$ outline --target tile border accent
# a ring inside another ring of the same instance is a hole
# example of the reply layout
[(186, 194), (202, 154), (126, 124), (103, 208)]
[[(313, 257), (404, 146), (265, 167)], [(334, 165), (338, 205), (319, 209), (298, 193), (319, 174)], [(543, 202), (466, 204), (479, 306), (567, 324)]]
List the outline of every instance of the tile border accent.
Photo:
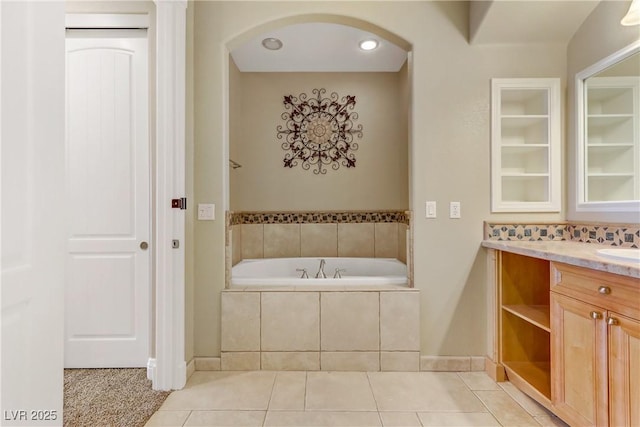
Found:
[(528, 241), (549, 241), (553, 240), (581, 242), (623, 247), (636, 248), (640, 247), (640, 224), (577, 223), (497, 223), (485, 221), (483, 237), (488, 240), (509, 241), (523, 240)]
[(271, 211), (257, 212), (228, 212), (227, 225), (231, 226), (242, 224), (297, 224), (320, 223), (373, 223), (380, 222), (409, 224), (410, 220), (410, 216), (409, 211), (380, 210), (382, 211), (316, 211), (284, 212)]

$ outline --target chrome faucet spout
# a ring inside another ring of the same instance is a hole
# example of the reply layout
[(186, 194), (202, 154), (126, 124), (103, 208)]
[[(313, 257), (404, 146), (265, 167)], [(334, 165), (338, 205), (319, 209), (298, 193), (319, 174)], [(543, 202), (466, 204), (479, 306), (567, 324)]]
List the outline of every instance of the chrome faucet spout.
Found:
[(316, 275), (315, 274), (315, 278), (325, 278), (327, 277), (324, 271), (324, 267), (326, 262), (324, 259), (321, 259), (319, 269)]

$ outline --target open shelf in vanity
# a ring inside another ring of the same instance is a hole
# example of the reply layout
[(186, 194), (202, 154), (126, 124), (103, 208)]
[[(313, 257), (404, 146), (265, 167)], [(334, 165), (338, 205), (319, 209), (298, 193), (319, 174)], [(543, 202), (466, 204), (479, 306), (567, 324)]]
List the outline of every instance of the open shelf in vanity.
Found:
[(507, 373), (509, 380), (542, 400), (550, 403), (551, 396), (550, 311), (550, 301), (549, 294), (550, 282), (548, 261), (507, 252), (500, 252), (499, 319), (500, 342), (499, 358)]

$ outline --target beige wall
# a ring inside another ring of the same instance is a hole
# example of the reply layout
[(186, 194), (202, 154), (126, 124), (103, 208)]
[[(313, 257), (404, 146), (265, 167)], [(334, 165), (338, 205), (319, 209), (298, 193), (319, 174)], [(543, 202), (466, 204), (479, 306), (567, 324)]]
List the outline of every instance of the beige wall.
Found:
[[(483, 220), (561, 220), (564, 214), (490, 214), (489, 131), (490, 77), (560, 77), (565, 88), (566, 54), (565, 45), (469, 45), (466, 38), (468, 23), (468, 2), (199, 2), (195, 3), (194, 42), (194, 60), (195, 144), (194, 163), (187, 166), (194, 169), (195, 203), (208, 201), (223, 204), (227, 196), (225, 185), (225, 133), (229, 132), (225, 118), (225, 75), (229, 69), (225, 44), (255, 27), (281, 18), (314, 13), (336, 14), (364, 20), (397, 34), (413, 45), (412, 61), (408, 67), (412, 72), (410, 142), (410, 202), (414, 208), (415, 287), (420, 288), (422, 355), (485, 355), (486, 288), (485, 279), (485, 251), (480, 247)], [(220, 293), (224, 287), (224, 220), (195, 222), (194, 235), (195, 273), (195, 356), (217, 356), (220, 352)], [(424, 218), (425, 200), (437, 200), (439, 218), (428, 220)], [(462, 219), (450, 220), (446, 214), (449, 201), (461, 201)]]
[[(230, 80), (234, 89), (230, 99), (230, 157), (243, 166), (230, 172), (230, 206), (232, 211), (377, 210), (404, 210), (408, 208), (407, 134), (406, 105), (401, 105), (400, 73), (238, 73), (231, 64)], [(358, 119), (353, 122), (355, 127), (362, 124), (363, 136), (359, 139), (355, 136), (353, 140), (359, 146), (354, 152), (357, 166), (350, 168), (341, 165), (334, 171), (329, 164), (324, 166), (326, 174), (315, 174), (315, 164), (308, 170), (302, 169), (302, 161), (292, 168), (284, 167), (283, 160), (288, 151), (280, 147), (286, 139), (277, 139), (277, 126), (287, 127), (281, 116), (285, 111), (283, 96), (290, 95), (297, 97), (302, 93), (313, 99), (312, 89), (327, 89), (322, 98), (328, 98), (334, 91), (338, 96), (338, 103), (346, 95), (356, 96), (356, 104), (352, 112), (358, 113)]]
[(568, 45), (567, 52), (567, 77), (568, 85), (567, 98), (568, 106), (566, 166), (569, 173), (567, 193), (569, 201), (567, 215), (567, 219), (573, 221), (593, 221), (635, 223), (639, 221), (637, 212), (623, 213), (601, 213), (576, 212), (575, 208), (576, 198), (576, 134), (574, 114), (576, 110), (575, 99), (575, 75), (586, 68), (630, 44), (635, 41), (640, 39), (640, 31), (637, 26), (626, 27), (619, 24), (629, 7), (629, 1), (604, 1), (599, 4), (580, 27)]

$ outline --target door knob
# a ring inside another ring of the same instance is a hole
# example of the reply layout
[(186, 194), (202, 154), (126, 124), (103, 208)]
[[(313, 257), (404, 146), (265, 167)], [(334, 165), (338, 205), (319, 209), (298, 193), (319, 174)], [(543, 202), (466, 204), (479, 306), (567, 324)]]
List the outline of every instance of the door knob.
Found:
[(140, 247), (142, 250), (146, 250), (148, 247), (148, 243), (144, 241), (140, 243)]

